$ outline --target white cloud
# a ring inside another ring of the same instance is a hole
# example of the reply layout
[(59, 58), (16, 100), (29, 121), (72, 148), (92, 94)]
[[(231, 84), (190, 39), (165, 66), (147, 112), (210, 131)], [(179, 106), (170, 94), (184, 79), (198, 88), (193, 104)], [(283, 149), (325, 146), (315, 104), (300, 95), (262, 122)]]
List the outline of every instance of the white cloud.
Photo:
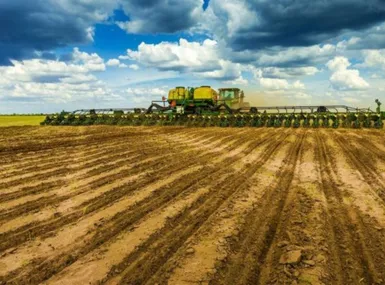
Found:
[(238, 33), (243, 29), (259, 24), (259, 18), (257, 14), (249, 9), (248, 4), (244, 1), (215, 1), (211, 0), (208, 8), (204, 14), (201, 22), (202, 28), (212, 32), (219, 38), (228, 38), (234, 36)]
[(364, 56), (365, 60), (363, 66), (366, 67), (377, 67), (381, 68), (385, 70), (385, 51), (384, 49), (382, 50), (366, 50), (362, 52)]
[(75, 74), (70, 77), (59, 78), (60, 81), (66, 83), (70, 83), (74, 84), (87, 82), (96, 81), (97, 79), (94, 75), (90, 74)]
[(127, 50), (127, 56), (120, 56), (135, 61), (146, 67), (155, 68), (162, 70), (168, 70), (177, 71), (183, 73), (191, 73), (199, 77), (230, 81), (238, 79), (241, 77), (242, 66), (239, 64), (221, 58), (217, 42), (212, 40), (206, 39), (203, 43), (195, 42), (190, 42), (184, 39), (180, 39), (179, 43), (163, 42), (159, 44), (151, 44), (141, 43), (137, 51)]
[(78, 48), (74, 48), (73, 57), (75, 63), (83, 63), (85, 68), (89, 70), (90, 71), (103, 71), (106, 69), (105, 66), (104, 61), (99, 55), (95, 53), (89, 54), (85, 52), (80, 52)]
[(337, 58), (336, 56), (333, 60), (327, 61), (329, 62), (325, 65), (332, 71), (341, 71), (345, 70), (351, 65), (348, 59), (344, 57), (340, 56), (339, 56)]
[(130, 64), (128, 67), (131, 69), (135, 70), (139, 70), (139, 66), (136, 64)]
[(322, 45), (324, 46), (316, 45), (308, 47), (296, 47), (280, 50), (271, 54), (264, 52), (260, 56), (257, 61), (259, 65), (266, 66), (276, 66), (289, 65), (294, 62), (303, 62), (312, 61), (317, 62), (334, 54), (336, 50), (336, 46), (329, 44)]
[(309, 95), (309, 94), (301, 92), (297, 92), (293, 94), (293, 97), (297, 99), (310, 99), (313, 97)]
[(2, 80), (0, 80), (0, 93), (9, 99), (16, 98), (32, 99), (41, 101), (58, 102), (67, 102), (73, 100), (79, 100), (87, 98), (109, 99), (113, 94), (104, 83), (99, 80), (93, 73), (97, 71), (101, 71), (105, 69), (104, 60), (95, 53), (91, 54), (79, 51), (79, 49), (75, 48), (72, 55), (72, 61), (68, 62), (64, 62), (55, 60), (37, 59), (33, 59), (21, 61), (12, 61), (13, 66), (0, 66), (0, 72), (2, 75)]
[(382, 76), (376, 73), (374, 73), (369, 77), (373, 79), (378, 79), (382, 78)]
[(304, 83), (303, 83), (298, 80), (296, 81), (292, 84), (293, 89), (305, 89), (305, 87)]
[(359, 99), (351, 97), (343, 97), (342, 100), (349, 103), (359, 103), (360, 101)]
[(333, 87), (338, 90), (356, 90), (365, 89), (369, 87), (369, 83), (364, 80), (360, 75), (359, 70), (353, 69), (347, 69), (351, 64), (347, 58), (339, 56), (328, 62), (326, 66), (333, 72), (330, 78), (330, 81)]
[(106, 64), (108, 66), (118, 66), (120, 65), (120, 61), (117, 59), (109, 59)]
[(259, 83), (262, 88), (269, 90), (290, 90), (288, 89), (297, 90), (301, 90), (305, 89), (305, 85), (299, 80), (297, 80), (291, 83), (290, 84), (288, 80), (279, 78), (266, 78), (265, 79), (264, 74), (261, 69), (257, 69), (253, 70), (254, 77)]
[(164, 96), (168, 94), (168, 93), (167, 89), (163, 88), (157, 88), (159, 87), (153, 88), (137, 87), (139, 88), (128, 88), (126, 89), (126, 93), (130, 95), (141, 95), (160, 96)]
[(164, 96), (166, 97), (168, 93), (168, 88), (166, 87), (158, 88), (160, 87), (151, 88), (153, 87), (137, 87), (135, 88), (128, 88), (126, 89), (125, 94), (129, 96), (130, 98), (129, 100), (139, 104), (140, 103), (144, 103), (149, 104), (150, 101), (155, 99), (159, 100)]
[(235, 85), (246, 85), (248, 84), (248, 80), (243, 78), (241, 75), (240, 77), (234, 80), (224, 81), (223, 82), (224, 84)]
[(272, 104), (279, 105), (283, 105), (290, 106), (302, 104), (311, 104), (311, 102), (313, 98), (310, 94), (306, 93), (305, 92), (292, 89), (286, 90), (281, 89), (279, 90), (265, 90), (262, 92), (266, 95), (264, 97), (268, 98), (269, 101), (276, 102)]
[(311, 66), (308, 66), (304, 67), (289, 67), (285, 68), (273, 67), (269, 67), (259, 68), (257, 69), (251, 66), (251, 70), (254, 74), (257, 73), (261, 75), (258, 77), (275, 78), (288, 79), (301, 77), (306, 76), (310, 76), (314, 75), (319, 72), (321, 71), (316, 68), (316, 67)]
[(189, 42), (184, 39), (180, 39), (179, 44), (177, 43), (163, 42), (159, 44), (147, 44), (143, 42), (139, 45), (137, 51), (127, 50), (127, 54), (129, 59), (137, 61), (149, 67), (156, 67), (160, 69), (173, 70), (179, 70), (186, 69), (195, 71), (206, 70), (214, 70), (218, 67), (217, 42), (210, 40), (206, 40), (201, 44), (197, 42)]
[(260, 78), (259, 80), (260, 86), (266, 89), (280, 90), (283, 89), (289, 89), (290, 86), (287, 80), (283, 79), (267, 78)]
[(220, 67), (219, 69), (213, 71), (201, 72), (202, 73), (197, 72), (196, 74), (205, 78), (210, 78), (222, 80), (229, 80), (229, 81), (233, 80), (240, 79), (241, 75), (241, 65), (239, 64), (232, 63), (232, 62), (220, 59), (218, 62)]

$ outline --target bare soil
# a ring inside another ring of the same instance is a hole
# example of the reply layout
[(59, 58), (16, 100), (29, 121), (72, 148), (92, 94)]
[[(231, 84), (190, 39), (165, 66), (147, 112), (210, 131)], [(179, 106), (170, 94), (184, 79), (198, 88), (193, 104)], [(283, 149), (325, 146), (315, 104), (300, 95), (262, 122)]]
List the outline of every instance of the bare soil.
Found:
[(28, 127), (4, 127), (0, 134), (0, 284), (289, 284), (385, 284), (385, 132), (378, 130), (286, 129), (150, 127), (125, 127), (103, 126), (81, 127)]

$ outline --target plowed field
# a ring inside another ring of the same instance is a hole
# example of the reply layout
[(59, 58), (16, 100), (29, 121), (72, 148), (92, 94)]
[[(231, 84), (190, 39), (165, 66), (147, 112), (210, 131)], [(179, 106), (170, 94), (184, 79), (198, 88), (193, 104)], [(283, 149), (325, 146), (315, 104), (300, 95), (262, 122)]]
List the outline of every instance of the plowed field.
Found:
[(12, 127), (0, 129), (0, 284), (267, 284), (385, 284), (385, 132), (376, 130), (210, 128), (154, 127), (137, 127), (94, 126), (90, 127)]

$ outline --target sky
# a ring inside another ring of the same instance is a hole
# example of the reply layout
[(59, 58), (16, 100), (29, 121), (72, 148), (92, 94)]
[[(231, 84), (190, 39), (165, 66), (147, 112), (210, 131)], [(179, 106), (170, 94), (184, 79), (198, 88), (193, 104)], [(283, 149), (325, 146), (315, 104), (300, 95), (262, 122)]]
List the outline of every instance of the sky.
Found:
[(385, 0), (183, 0), (0, 0), (0, 113), (49, 113), (87, 108), (149, 107), (151, 100), (158, 100), (176, 86), (194, 87), (208, 84), (214, 88), (237, 87), (245, 91), (246, 100), (255, 106), (296, 105), (323, 105), (340, 104), (355, 107), (375, 107), (375, 99), (385, 100)]

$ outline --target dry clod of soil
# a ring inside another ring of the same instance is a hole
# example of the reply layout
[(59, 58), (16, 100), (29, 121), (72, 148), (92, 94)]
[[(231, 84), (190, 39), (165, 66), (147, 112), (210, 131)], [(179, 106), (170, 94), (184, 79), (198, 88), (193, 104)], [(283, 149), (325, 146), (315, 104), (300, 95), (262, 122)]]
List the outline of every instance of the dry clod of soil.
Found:
[(297, 264), (301, 261), (302, 255), (302, 251), (300, 250), (294, 250), (296, 251), (292, 251), (284, 252), (281, 256), (279, 262), (281, 264), (288, 264), (292, 265)]
[(196, 251), (192, 248), (188, 248), (186, 251), (187, 254), (192, 254)]
[(303, 260), (302, 262), (307, 265), (311, 266), (315, 266), (316, 262), (315, 264), (315, 261), (311, 260)]

